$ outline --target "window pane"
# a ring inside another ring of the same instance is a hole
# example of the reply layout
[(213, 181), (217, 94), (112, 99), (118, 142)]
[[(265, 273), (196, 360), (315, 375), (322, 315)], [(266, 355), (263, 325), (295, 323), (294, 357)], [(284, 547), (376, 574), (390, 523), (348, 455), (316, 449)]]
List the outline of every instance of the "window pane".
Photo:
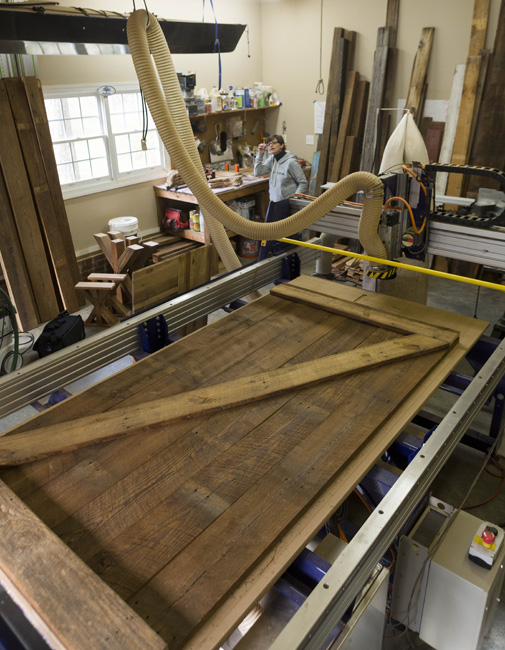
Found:
[(141, 135), (138, 131), (137, 133), (131, 134), (129, 137), (130, 149), (132, 152), (135, 151), (142, 151), (141, 136)]
[(122, 113), (123, 109), (122, 94), (115, 94), (107, 98), (108, 106), (109, 110), (111, 114)]
[(116, 149), (118, 154), (122, 154), (126, 153), (130, 151), (130, 144), (128, 135), (120, 135), (115, 137), (115, 141)]
[(75, 173), (77, 181), (87, 180), (92, 178), (90, 161), (81, 161), (83, 162), (78, 162), (74, 164)]
[(72, 161), (71, 149), (69, 143), (63, 143), (61, 144), (55, 144), (53, 147), (55, 155), (57, 165), (61, 165), (63, 163), (67, 163)]
[(89, 151), (92, 158), (106, 157), (106, 152), (105, 143), (103, 138), (88, 140)]
[(146, 152), (147, 164), (148, 167), (153, 167), (161, 165), (161, 160), (160, 153), (159, 149), (151, 149)]
[(156, 131), (152, 130), (150, 130), (147, 135), (146, 142), (149, 149), (155, 149), (159, 151), (160, 146), (159, 143), (159, 139)]
[(140, 102), (139, 104), (140, 94), (138, 93), (124, 93), (123, 96), (124, 113), (133, 112), (138, 113), (140, 108)]
[(82, 120), (83, 124), (84, 134), (88, 136), (102, 135), (102, 130), (99, 118), (97, 117), (89, 117)]
[(140, 151), (132, 153), (133, 168), (136, 169), (142, 169), (146, 167), (146, 159), (145, 152), (141, 151)]
[(106, 158), (98, 158), (91, 161), (92, 171), (93, 178), (100, 178), (109, 176), (109, 172)]
[(74, 182), (75, 180), (73, 165), (71, 164), (65, 164), (63, 165), (58, 165), (58, 172), (61, 185), (62, 185)]
[(83, 137), (83, 133), (82, 120), (80, 119), (65, 120), (66, 129), (66, 133), (68, 138), (78, 138)]
[(69, 98), (63, 98), (62, 101), (63, 114), (65, 118), (73, 118), (80, 117), (81, 115), (79, 98), (77, 97)]
[(50, 131), (53, 142), (56, 141), (61, 140), (66, 138), (65, 125), (64, 121), (55, 121), (49, 122)]
[(45, 104), (47, 116), (49, 121), (63, 119), (63, 113), (60, 99), (49, 99), (45, 100)]
[(132, 166), (130, 154), (121, 154), (123, 155), (118, 155), (117, 159), (118, 163), (118, 168), (120, 173), (128, 172), (132, 170)]
[(115, 115), (111, 115), (111, 124), (113, 133), (118, 133), (126, 131), (125, 130), (124, 114), (117, 114)]
[(72, 143), (72, 152), (74, 161), (80, 161), (89, 160), (89, 156), (88, 145), (87, 141), (80, 141)]
[(135, 113), (125, 113), (125, 130), (130, 131), (136, 131), (142, 129), (141, 115), (137, 112)]
[(99, 114), (97, 100), (97, 98), (93, 96), (87, 96), (85, 97), (80, 97), (80, 101), (81, 113), (83, 117), (89, 117), (98, 116)]

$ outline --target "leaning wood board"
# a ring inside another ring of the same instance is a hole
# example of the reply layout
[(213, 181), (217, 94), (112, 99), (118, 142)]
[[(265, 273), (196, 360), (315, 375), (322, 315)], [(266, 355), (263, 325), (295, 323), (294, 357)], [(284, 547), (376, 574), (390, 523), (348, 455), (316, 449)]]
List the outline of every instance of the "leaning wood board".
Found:
[[(167, 399), (173, 394), (401, 337), (407, 331), (430, 326), (459, 332), (459, 342), (446, 354), (439, 352), (286, 394), (210, 416), (150, 430), (149, 435), (136, 436), (2, 471), (0, 477), (51, 530), (167, 642), (169, 648), (210, 648), (218, 646), (355, 485), (484, 330), (483, 322), (305, 276), (288, 285), (318, 301), (324, 295), (323, 308), (292, 301), (292, 296), (265, 296), (17, 427), (24, 431), (155, 399)], [(40, 559), (39, 579), (51, 582), (54, 567)], [(350, 308), (354, 302), (359, 320), (328, 311)], [(420, 323), (397, 325), (402, 314)], [(75, 616), (70, 602), (61, 619)], [(44, 602), (31, 605), (43, 614)]]
[(78, 310), (80, 305), (74, 285), (80, 280), (72, 277), (71, 268), (73, 259), (73, 266), (77, 267), (73, 244), (69, 250), (68, 244), (62, 236), (65, 223), (58, 217), (53, 200), (36, 131), (22, 79), (13, 77), (4, 80), (9, 100), (28, 177), (40, 223), (45, 236), (44, 240), (52, 263), (52, 268), (62, 301), (65, 309), (72, 313)]

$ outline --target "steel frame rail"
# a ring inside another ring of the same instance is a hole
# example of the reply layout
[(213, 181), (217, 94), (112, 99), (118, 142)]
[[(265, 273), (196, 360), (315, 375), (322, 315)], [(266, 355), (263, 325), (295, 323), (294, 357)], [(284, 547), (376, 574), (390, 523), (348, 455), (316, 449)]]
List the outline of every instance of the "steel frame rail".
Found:
[[(169, 332), (176, 330), (224, 306), (265, 286), (282, 276), (282, 259), (292, 253), (292, 249), (285, 253), (248, 266), (221, 277), (145, 312), (131, 317), (116, 326), (41, 359), (12, 373), (0, 377), (0, 417), (20, 409), (60, 388), (101, 368), (124, 356), (137, 352), (141, 348), (139, 325), (149, 319), (161, 314), (166, 319)], [(308, 249), (296, 249), (302, 264), (315, 260), (318, 252)]]
[(355, 598), (378, 562), (406, 522), (412, 510), (429, 488), (473, 420), (495, 388), (505, 372), (505, 340), (497, 348), (478, 374), (439, 425), (437, 429), (349, 544), (340, 555), (326, 575), (274, 642), (269, 650), (322, 650), (327, 647), (326, 640)]

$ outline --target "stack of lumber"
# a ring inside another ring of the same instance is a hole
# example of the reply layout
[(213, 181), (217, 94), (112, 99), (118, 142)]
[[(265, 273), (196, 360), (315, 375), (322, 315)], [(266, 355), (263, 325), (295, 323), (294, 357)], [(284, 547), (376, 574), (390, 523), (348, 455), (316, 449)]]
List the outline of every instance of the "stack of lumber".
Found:
[(75, 313), (83, 303), (75, 291), (75, 285), (80, 278), (57, 171), (40, 82), (34, 77), (8, 78), (0, 80), (0, 213), (2, 217), (2, 235), (0, 239), (0, 261), (10, 298), (16, 309), (20, 329), (29, 330), (55, 317), (63, 308)]
[(355, 258), (348, 258), (345, 264), (346, 278), (349, 281), (354, 282), (357, 284), (362, 284), (363, 278), (363, 260)]
[(320, 186), (329, 180), (333, 182), (358, 169), (365, 113), (368, 96), (369, 82), (360, 79), (359, 73), (352, 69), (356, 36), (356, 32), (349, 31), (336, 27), (334, 31), (323, 131), (320, 143), (320, 151), (316, 181), (316, 194), (321, 194)]
[(179, 240), (179, 241), (159, 246), (152, 256), (152, 260), (156, 263), (176, 257), (182, 253), (186, 253), (200, 247), (200, 244), (196, 242), (188, 240)]
[[(471, 164), (505, 170), (505, 18), (505, 2), (502, 0), (494, 43), (494, 48), (490, 57), (485, 85), (483, 89), (480, 111), (481, 119), (476, 122), (475, 130), (473, 136), (473, 144), (469, 160)], [(479, 186), (488, 186), (498, 190), (498, 185), (492, 182), (486, 183), (486, 179), (478, 178), (469, 179), (468, 192), (473, 195)]]

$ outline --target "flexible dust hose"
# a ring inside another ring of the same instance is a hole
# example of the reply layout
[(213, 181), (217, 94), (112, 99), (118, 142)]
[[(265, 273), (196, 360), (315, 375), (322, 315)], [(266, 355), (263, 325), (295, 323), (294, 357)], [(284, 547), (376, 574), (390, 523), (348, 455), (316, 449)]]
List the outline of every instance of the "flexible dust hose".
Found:
[(359, 191), (364, 190), (363, 210), (360, 220), (360, 240), (370, 256), (387, 258), (386, 250), (376, 231), (382, 210), (383, 196), (382, 182), (373, 174), (366, 172), (356, 172), (341, 180), (300, 211), (283, 220), (268, 224), (248, 221), (234, 212), (219, 199), (208, 186), (194, 140), (193, 134), (175, 70), (165, 37), (155, 17), (144, 10), (136, 10), (129, 16), (127, 27), (128, 43), (137, 75), (143, 92), (159, 134), (174, 164), (197, 199), (212, 239), (227, 270), (233, 270), (241, 266), (232, 248), (223, 226), (247, 238), (258, 240), (274, 240), (294, 234), (311, 225), (347, 198)]

